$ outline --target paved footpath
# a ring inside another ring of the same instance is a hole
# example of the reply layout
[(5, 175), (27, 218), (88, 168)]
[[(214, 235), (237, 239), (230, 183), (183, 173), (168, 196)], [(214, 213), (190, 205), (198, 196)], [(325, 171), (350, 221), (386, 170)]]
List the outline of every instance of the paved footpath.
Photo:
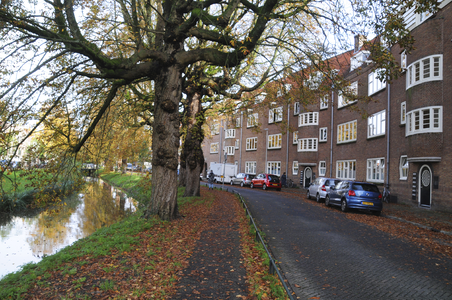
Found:
[(240, 238), (238, 226), (234, 216), (235, 212), (229, 195), (222, 192), (213, 191), (216, 197), (212, 212), (207, 221), (211, 224), (202, 234), (195, 247), (194, 253), (190, 259), (190, 265), (180, 274), (181, 280), (178, 285), (179, 289), (176, 294), (172, 299), (239, 299), (247, 296), (246, 275), (246, 270), (241, 264), (242, 257), (240, 251)]
[(268, 243), (280, 265), (290, 285), (298, 299), (357, 299), (452, 299), (452, 259), (430, 253), (410, 243), (396, 238), (367, 225), (348, 219), (339, 210), (325, 209), (275, 191), (267, 191), (235, 188), (246, 200), (253, 216), (266, 235)]

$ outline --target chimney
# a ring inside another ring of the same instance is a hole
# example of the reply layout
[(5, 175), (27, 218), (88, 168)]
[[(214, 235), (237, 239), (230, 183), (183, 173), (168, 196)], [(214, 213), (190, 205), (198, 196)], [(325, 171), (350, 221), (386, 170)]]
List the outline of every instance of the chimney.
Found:
[(354, 36), (354, 53), (359, 52), (363, 44), (364, 38), (365, 37), (359, 34), (358, 34)]

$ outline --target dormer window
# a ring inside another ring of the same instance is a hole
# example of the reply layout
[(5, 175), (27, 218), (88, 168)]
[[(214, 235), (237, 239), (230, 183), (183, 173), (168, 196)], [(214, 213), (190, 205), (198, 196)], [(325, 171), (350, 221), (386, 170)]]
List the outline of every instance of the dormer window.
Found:
[(370, 54), (370, 52), (368, 51), (361, 51), (351, 58), (350, 63), (350, 71), (352, 71), (356, 69), (366, 62), (367, 61)]

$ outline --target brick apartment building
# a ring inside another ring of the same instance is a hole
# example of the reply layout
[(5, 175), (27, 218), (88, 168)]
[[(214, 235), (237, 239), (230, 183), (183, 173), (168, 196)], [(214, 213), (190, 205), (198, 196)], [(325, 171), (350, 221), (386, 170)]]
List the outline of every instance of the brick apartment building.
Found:
[[(354, 49), (339, 56), (346, 63), (341, 66), (340, 72), (350, 83), (351, 89), (359, 96), (371, 96), (373, 101), (349, 101), (337, 91), (332, 91), (330, 97), (319, 99), (318, 104), (304, 107), (298, 103), (269, 105), (264, 112), (242, 111), (234, 115), (224, 116), (209, 120), (212, 135), (204, 139), (203, 148), (206, 163), (204, 172), (208, 171), (211, 162), (224, 162), (224, 152), (228, 153), (226, 162), (237, 164), (239, 172), (256, 174), (264, 172), (281, 175), (285, 172), (289, 178), (305, 187), (316, 177), (323, 176), (372, 182), (380, 186), (387, 185), (393, 198), (400, 202), (411, 203), (422, 207), (436, 209), (452, 209), (452, 177), (449, 171), (452, 165), (452, 138), (447, 133), (447, 128), (452, 128), (452, 0), (441, 1), (440, 8), (436, 13), (415, 14), (413, 9), (405, 14), (405, 21), (415, 40), (414, 50), (409, 54), (395, 45), (391, 50), (405, 71), (401, 77), (389, 84), (379, 80), (366, 50), (360, 49), (358, 39)], [(281, 131), (281, 122), (287, 123), (293, 129)]]

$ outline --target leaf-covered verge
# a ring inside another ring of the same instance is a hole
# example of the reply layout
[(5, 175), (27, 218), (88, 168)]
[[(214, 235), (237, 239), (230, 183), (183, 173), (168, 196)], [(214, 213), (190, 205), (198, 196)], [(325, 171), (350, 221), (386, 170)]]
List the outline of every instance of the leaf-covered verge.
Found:
[[(180, 196), (184, 191), (181, 187), (179, 191), (179, 203), (181, 213), (184, 217), (171, 222), (162, 221), (156, 218), (148, 219), (142, 218), (142, 210), (109, 227), (102, 228), (89, 237), (80, 240), (54, 255), (46, 257), (37, 264), (27, 264), (21, 271), (5, 276), (0, 282), (0, 299), (151, 299), (170, 299), (177, 289), (178, 277), (182, 270), (188, 265), (196, 243), (207, 224), (205, 220), (214, 207), (215, 198), (220, 193), (231, 198), (235, 203), (242, 235), (243, 254), (249, 280), (250, 294), (249, 298), (266, 299), (278, 298), (280, 291), (276, 277), (267, 273), (268, 268), (262, 251), (256, 244), (246, 218), (235, 197), (225, 192), (203, 190), (202, 197), (192, 197), (184, 198)], [(104, 178), (112, 182), (117, 182), (134, 194), (136, 199), (146, 199), (149, 187), (149, 179), (134, 175), (107, 174)], [(144, 194), (138, 194), (139, 189)]]

